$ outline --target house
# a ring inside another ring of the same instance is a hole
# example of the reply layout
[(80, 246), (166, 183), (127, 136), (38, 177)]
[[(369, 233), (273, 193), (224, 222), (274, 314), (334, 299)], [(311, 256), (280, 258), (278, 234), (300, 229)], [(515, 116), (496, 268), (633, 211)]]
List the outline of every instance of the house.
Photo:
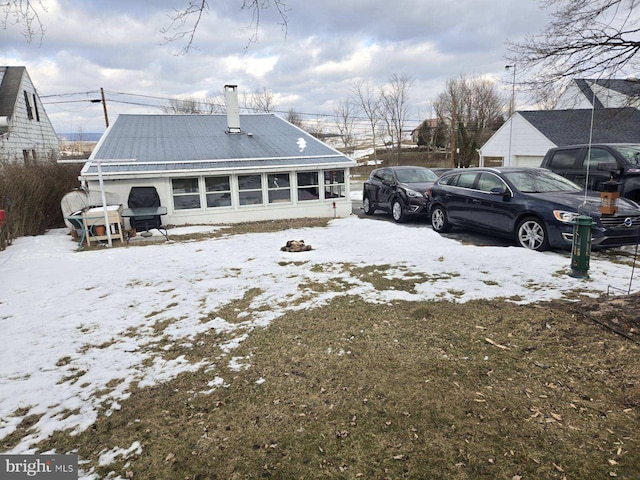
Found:
[(215, 115), (128, 114), (120, 116), (106, 131), (81, 171), (81, 179), (87, 189), (98, 191), (101, 176), (104, 190), (126, 207), (133, 188), (150, 187), (155, 189), (161, 205), (169, 210), (162, 223), (175, 225), (229, 223), (260, 220), (344, 216), (351, 214), (349, 172), (356, 162), (274, 114), (239, 115), (236, 85), (226, 85), (227, 114)]
[(536, 111), (518, 111), (480, 148), (480, 166), (539, 166), (548, 149), (558, 146), (593, 143), (640, 143), (640, 110), (632, 107), (625, 108), (600, 108)]
[(556, 103), (555, 109), (559, 110), (572, 109), (588, 109), (593, 107), (598, 108), (619, 108), (632, 106), (636, 108), (640, 108), (640, 80), (635, 77), (628, 77), (624, 79), (574, 79), (563, 92)]
[(59, 152), (57, 136), (49, 119), (33, 84), (24, 66), (5, 66), (0, 68), (0, 163), (27, 163), (40, 160), (56, 160)]

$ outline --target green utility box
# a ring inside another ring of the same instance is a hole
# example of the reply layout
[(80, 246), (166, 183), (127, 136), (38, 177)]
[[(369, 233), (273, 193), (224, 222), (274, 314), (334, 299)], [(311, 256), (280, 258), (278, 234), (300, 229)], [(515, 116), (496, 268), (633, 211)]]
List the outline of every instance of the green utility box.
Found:
[(591, 248), (591, 232), (592, 218), (589, 216), (580, 215), (573, 220), (573, 236), (571, 262), (571, 271), (569, 275), (576, 278), (589, 278), (588, 274)]

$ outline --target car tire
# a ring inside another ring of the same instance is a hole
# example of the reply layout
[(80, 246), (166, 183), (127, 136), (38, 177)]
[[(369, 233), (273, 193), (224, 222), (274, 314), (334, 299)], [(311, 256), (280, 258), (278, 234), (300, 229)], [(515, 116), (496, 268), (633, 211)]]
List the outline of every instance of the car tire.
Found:
[(406, 217), (404, 212), (404, 208), (401, 200), (396, 198), (392, 203), (391, 211), (393, 219), (396, 223), (401, 223), (405, 221)]
[(451, 224), (449, 223), (445, 208), (439, 205), (437, 205), (432, 208), (431, 213), (431, 223), (432, 229), (438, 233), (445, 233), (451, 230)]
[(367, 215), (373, 215), (375, 211), (375, 206), (370, 200), (368, 196), (365, 196), (363, 200), (363, 210), (366, 216)]
[(550, 249), (546, 227), (543, 221), (536, 217), (531, 216), (525, 218), (519, 222), (515, 232), (518, 245), (522, 247), (537, 251), (544, 251)]

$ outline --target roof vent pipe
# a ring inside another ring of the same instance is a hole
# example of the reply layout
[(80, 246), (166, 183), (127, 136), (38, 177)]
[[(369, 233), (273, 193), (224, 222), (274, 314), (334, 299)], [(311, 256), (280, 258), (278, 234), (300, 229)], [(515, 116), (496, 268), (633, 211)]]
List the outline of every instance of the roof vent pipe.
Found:
[(232, 134), (237, 134), (241, 133), (240, 125), (238, 97), (237, 85), (225, 85), (224, 88), (228, 128), (227, 133)]

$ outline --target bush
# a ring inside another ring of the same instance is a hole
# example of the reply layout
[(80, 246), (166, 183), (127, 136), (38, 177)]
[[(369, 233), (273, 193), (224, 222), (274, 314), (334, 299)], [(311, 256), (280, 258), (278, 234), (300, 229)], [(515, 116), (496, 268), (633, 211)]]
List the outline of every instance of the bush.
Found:
[(46, 230), (64, 226), (60, 204), (63, 196), (73, 189), (79, 187), (78, 178), (82, 164), (58, 164), (54, 162), (47, 162), (28, 165), (10, 164), (0, 165), (0, 209), (5, 210), (6, 217), (4, 225), (0, 229), (0, 250), (4, 250), (15, 238), (23, 236), (44, 234)]

